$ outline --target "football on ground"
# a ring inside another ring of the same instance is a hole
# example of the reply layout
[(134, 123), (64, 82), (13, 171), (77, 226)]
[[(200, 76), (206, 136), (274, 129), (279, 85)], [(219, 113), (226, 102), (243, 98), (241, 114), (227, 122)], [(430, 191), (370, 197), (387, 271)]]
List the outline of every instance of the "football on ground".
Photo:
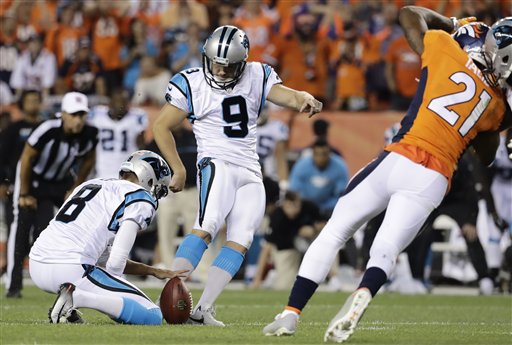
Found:
[(160, 297), (160, 308), (164, 318), (168, 324), (182, 324), (186, 322), (191, 314), (193, 302), (192, 300), (192, 296), (188, 288), (180, 278), (174, 277), (167, 282), (162, 291)]

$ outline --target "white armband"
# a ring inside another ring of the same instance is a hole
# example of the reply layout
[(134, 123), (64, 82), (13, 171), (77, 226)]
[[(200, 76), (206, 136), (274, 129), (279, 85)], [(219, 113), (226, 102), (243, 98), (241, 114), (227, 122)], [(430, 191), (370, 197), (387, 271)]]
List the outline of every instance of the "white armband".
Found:
[(119, 229), (115, 237), (106, 266), (106, 271), (114, 275), (119, 276), (123, 274), (130, 251), (136, 239), (137, 233), (140, 228), (136, 222), (129, 220), (124, 220), (121, 224)]

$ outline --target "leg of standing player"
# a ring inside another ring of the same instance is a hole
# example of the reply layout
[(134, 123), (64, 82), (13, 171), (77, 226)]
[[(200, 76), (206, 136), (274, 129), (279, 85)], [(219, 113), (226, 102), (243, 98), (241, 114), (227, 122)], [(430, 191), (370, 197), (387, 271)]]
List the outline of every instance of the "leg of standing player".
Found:
[[(366, 307), (371, 299), (386, 281), (398, 255), (412, 240), (428, 215), (441, 200), (447, 185), (446, 179), (438, 173), (415, 164), (411, 164), (409, 160), (401, 156), (391, 153), (371, 163), (353, 179), (347, 188), (347, 194), (340, 199), (329, 222), (307, 251), (289, 299), (288, 305), (281, 315), (285, 316), (291, 313), (298, 315), (311, 297), (319, 284), (325, 277), (338, 249), (367, 220), (376, 215), (388, 206), (384, 220), (378, 232), (370, 251), (370, 257), (365, 274), (359, 288), (365, 291)], [(264, 329), (265, 334), (272, 335), (277, 331), (276, 321)], [(404, 185), (404, 176), (411, 176), (411, 166), (414, 171), (412, 176), (422, 176), (410, 182), (410, 186)]]

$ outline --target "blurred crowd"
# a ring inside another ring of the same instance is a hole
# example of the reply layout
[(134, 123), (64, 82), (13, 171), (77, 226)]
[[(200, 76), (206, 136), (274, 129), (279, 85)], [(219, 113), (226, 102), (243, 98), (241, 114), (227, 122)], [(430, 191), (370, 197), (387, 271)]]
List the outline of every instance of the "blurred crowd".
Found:
[[(91, 112), (89, 122), (100, 129), (99, 151), (113, 151), (117, 141), (128, 154), (127, 146), (158, 151), (155, 142), (146, 142), (141, 134), (148, 127), (147, 115), (135, 106), (163, 106), (165, 89), (172, 75), (184, 69), (202, 66), (202, 46), (209, 32), (220, 25), (232, 24), (242, 28), (250, 38), (250, 60), (265, 62), (274, 67), (287, 86), (308, 92), (324, 102), (324, 107), (329, 110), (363, 111), (406, 110), (415, 92), (421, 68), (420, 59), (409, 47), (397, 19), (400, 6), (413, 4), (428, 7), (447, 16), (463, 17), (474, 16), (488, 24), (503, 16), (511, 15), (512, 2), (508, 0), (467, 1), (463, 0), (381, 0), (369, 1), (347, 0), (267, 0), (228, 1), (224, 0), (128, 0), (124, 1), (94, 0), (3, 0), (0, 4), (0, 95), (2, 131), (13, 121), (24, 117), (33, 127), (43, 119), (54, 117), (63, 95), (73, 90), (88, 95)], [(243, 279), (253, 287), (269, 285), (278, 288), (290, 288), (303, 253), (328, 219), (350, 176), (343, 155), (327, 141), (329, 124), (326, 120), (311, 121), (315, 138), (299, 156), (290, 160), (287, 144), (290, 135), (288, 125), (269, 118), (267, 108), (259, 122), (258, 151), (264, 172), (267, 197), (267, 217), (247, 256)], [(185, 191), (162, 200), (153, 231), (141, 236), (132, 255), (143, 261), (170, 267), (180, 236), (190, 231), (196, 212), (195, 160), (197, 147), (189, 126), (183, 126), (174, 133), (178, 149), (189, 174)], [(503, 147), (505, 160), (502, 166), (494, 167), (475, 180), (471, 179), (458, 191), (463, 194), (470, 188), (476, 188), (470, 209), (482, 209), (478, 204), (483, 199), (490, 220), (502, 231), (507, 227), (512, 211), (510, 197), (495, 208), (492, 197), (512, 189), (512, 165)], [(349, 278), (355, 279), (364, 265), (365, 250), (373, 240), (369, 237), (350, 242), (342, 251), (329, 281), (334, 290), (340, 288), (341, 267), (349, 267)], [(427, 232), (419, 246), (424, 252), (417, 263), (409, 257), (411, 280), (421, 283), (421, 287), (412, 285), (409, 291), (425, 292), (430, 272), (424, 272), (432, 262), (430, 247), (438, 233)], [(5, 203), (5, 230), (10, 222), (8, 194), (13, 187), (15, 165), (22, 149), (15, 153), (4, 138), (2, 151), (11, 153), (0, 158), (2, 165), (11, 167), (2, 178), (0, 197)], [(501, 258), (488, 265), (478, 267), (474, 280), (490, 279), (498, 281)], [(101, 168), (120, 166), (99, 153), (94, 176), (101, 176)], [(463, 234), (471, 248), (478, 237), (471, 228)], [(490, 196), (482, 191), (483, 180), (488, 189), (497, 183), (496, 192)], [(487, 260), (480, 244), (474, 262)], [(201, 280), (206, 269), (200, 266), (194, 279)], [(387, 132), (388, 140), (397, 130), (396, 125)], [(99, 116), (108, 116), (114, 121), (109, 124)], [(465, 209), (467, 205), (459, 201), (457, 207)], [(476, 228), (476, 218), (469, 221)]]
[(170, 77), (184, 68), (201, 66), (202, 45), (207, 34), (219, 25), (234, 24), (247, 32), (251, 46), (249, 59), (270, 64), (277, 70), (286, 85), (309, 92), (326, 103), (329, 109), (361, 110), (406, 109), (416, 89), (416, 80), (420, 72), (420, 59), (408, 46), (396, 18), (400, 6), (412, 4), (431, 8), (445, 15), (461, 17), (473, 15), (489, 24), (511, 12), (511, 3), (507, 0), (468, 1), (462, 0), (391, 0), (369, 1), (298, 0), (294, 1), (264, 0), (231, 1), (221, 0), (200, 1), (146, 0), (107, 1), (91, 0), (4, 0), (0, 6), (0, 89), (3, 104), (9, 104), (18, 98), (24, 88), (42, 90), (46, 106), (51, 106), (55, 95), (61, 95), (70, 90), (100, 97), (92, 101), (100, 102), (115, 88), (122, 87), (128, 91), (134, 104), (163, 104), (162, 93)]

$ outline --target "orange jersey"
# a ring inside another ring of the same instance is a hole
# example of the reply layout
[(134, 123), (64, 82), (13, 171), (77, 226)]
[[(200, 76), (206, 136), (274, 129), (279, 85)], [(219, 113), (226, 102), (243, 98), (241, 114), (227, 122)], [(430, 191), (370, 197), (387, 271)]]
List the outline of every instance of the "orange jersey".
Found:
[(263, 54), (266, 48), (270, 44), (270, 40), (272, 33), (272, 26), (276, 20), (262, 11), (257, 17), (249, 18), (242, 15), (236, 17), (233, 23), (245, 31), (249, 39), (250, 47), (248, 61), (263, 61)]
[(481, 72), (466, 53), (460, 48), (458, 44), (448, 33), (438, 30), (429, 30), (424, 35), (424, 51), (422, 55), (422, 71), (416, 95), (406, 115), (402, 121), (402, 127), (392, 143), (385, 150), (397, 152), (416, 162), (439, 172), (450, 179), (461, 155), (478, 132), (496, 131), (504, 117), (505, 109), (504, 98), (500, 90), (492, 88), (485, 82)]
[(84, 33), (81, 28), (69, 26), (62, 25), (58, 25), (51, 30), (50, 30), (46, 36), (45, 41), (45, 48), (54, 53), (57, 59), (57, 62), (60, 67), (63, 64), (65, 60), (73, 57), (77, 49), (78, 45), (78, 41), (80, 37)]
[(411, 49), (404, 35), (394, 40), (389, 46), (385, 61), (394, 65), (394, 74), (397, 90), (402, 96), (413, 97), (416, 91), (417, 85), (416, 79), (420, 77), (421, 67), (420, 57)]

